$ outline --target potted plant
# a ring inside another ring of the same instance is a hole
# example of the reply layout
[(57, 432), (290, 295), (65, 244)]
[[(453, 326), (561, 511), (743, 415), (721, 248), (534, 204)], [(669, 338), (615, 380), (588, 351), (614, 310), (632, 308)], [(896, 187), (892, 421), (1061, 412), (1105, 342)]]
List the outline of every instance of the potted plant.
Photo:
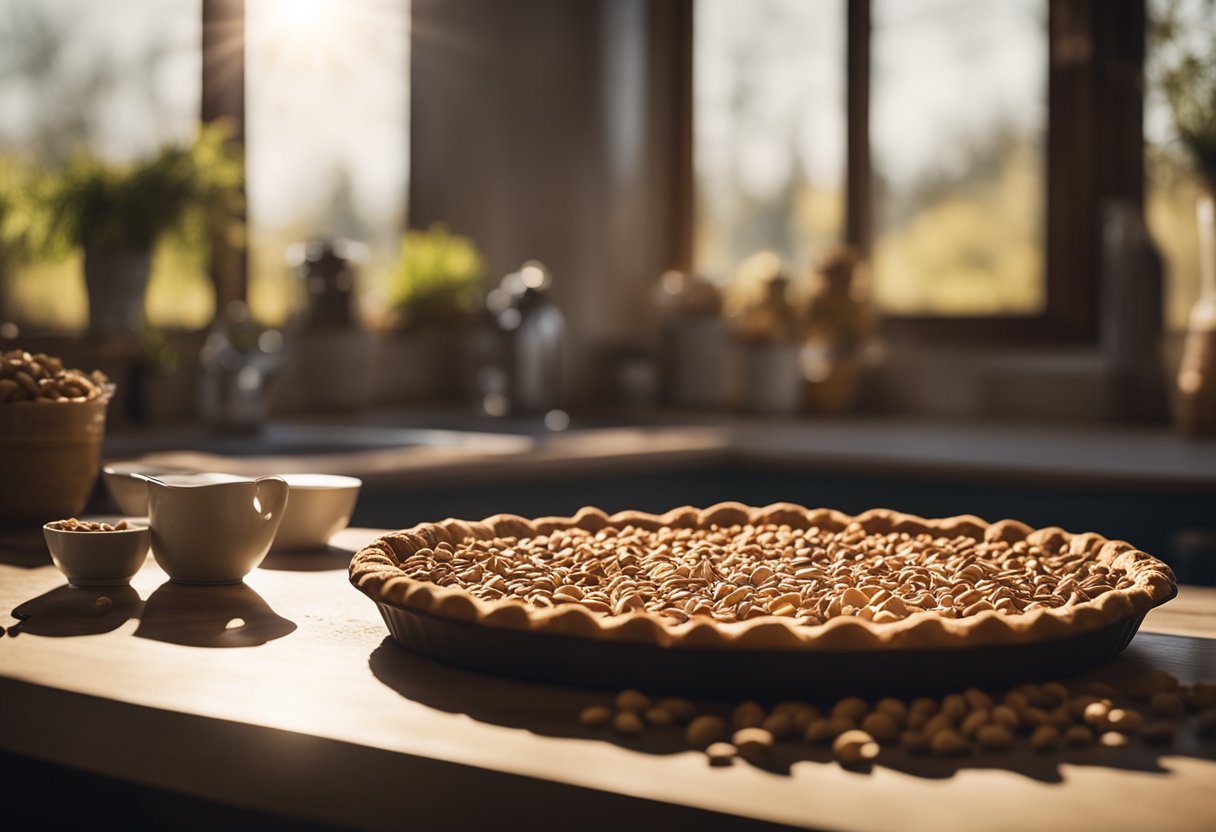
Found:
[(139, 330), (154, 245), (166, 232), (182, 235), (188, 245), (205, 247), (218, 236), (231, 240), (239, 231), (238, 219), (243, 206), (243, 166), (239, 152), (227, 142), (228, 129), (218, 122), (202, 129), (192, 145), (168, 145), (147, 159), (128, 164), (113, 164), (91, 155), (78, 155), (59, 172), (48, 175), (40, 190), (40, 203), (47, 216), (46, 252), (61, 255), (77, 248), (83, 249), (91, 331), (104, 334), (133, 334)]
[(486, 273), (485, 261), (475, 244), (467, 237), (450, 233), (444, 224), (434, 224), (429, 229), (408, 231), (402, 239), (399, 256), (390, 282), (388, 298), (396, 316), (398, 326), (407, 329), (431, 326), (445, 328), (467, 321), (476, 306), (480, 285)]
[(381, 337), (374, 376), (374, 388), (396, 399), (422, 399), (457, 395), (469, 326), (479, 302), (481, 285), (487, 271), (485, 259), (470, 238), (450, 232), (443, 224), (436, 224), (425, 230), (410, 230), (402, 238), (398, 257), (387, 286), (387, 300), (391, 311), (388, 337)]

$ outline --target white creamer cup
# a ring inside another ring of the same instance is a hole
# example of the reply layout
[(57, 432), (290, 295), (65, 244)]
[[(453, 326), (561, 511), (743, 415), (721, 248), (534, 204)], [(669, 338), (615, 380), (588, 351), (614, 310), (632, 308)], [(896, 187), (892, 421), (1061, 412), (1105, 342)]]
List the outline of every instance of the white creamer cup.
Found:
[(152, 555), (173, 582), (191, 584), (229, 584), (239, 582), (262, 562), (269, 550), (283, 517), (289, 494), (288, 482), (279, 477), (246, 478), (217, 474), (173, 474), (154, 477), (136, 474), (147, 481)]

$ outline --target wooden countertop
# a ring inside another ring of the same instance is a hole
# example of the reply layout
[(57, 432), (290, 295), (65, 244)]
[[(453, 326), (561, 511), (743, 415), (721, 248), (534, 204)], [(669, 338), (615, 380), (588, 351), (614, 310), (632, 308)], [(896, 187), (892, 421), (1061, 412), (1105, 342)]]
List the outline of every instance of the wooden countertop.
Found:
[[(1018, 752), (946, 762), (887, 754), (868, 774), (843, 770), (822, 756), (780, 758), (770, 771), (742, 763), (718, 770), (668, 737), (625, 742), (576, 728), (577, 712), (604, 695), (475, 676), (416, 657), (392, 644), (373, 604), (346, 583), (347, 553), (377, 532), (348, 529), (327, 553), (274, 556), (238, 588), (174, 587), (150, 560), (127, 591), (68, 589), (37, 542), (0, 544), (0, 620), (17, 636), (0, 638), (0, 749), (223, 803), (314, 821), (370, 829), (402, 828), (442, 822), (452, 828), (574, 825), (584, 828), (729, 828), (772, 824), (831, 830), (1216, 829), (1216, 742), (1201, 743), (1190, 730), (1171, 748), (1090, 749), (1046, 758)], [(1161, 667), (1186, 680), (1216, 677), (1216, 590), (1184, 587), (1177, 600), (1150, 614), (1142, 633), (1118, 661), (1090, 675), (1111, 680)], [(112, 611), (100, 616), (92, 605), (101, 593), (114, 598)], [(19, 624), (6, 616), (13, 609), (30, 617)]]

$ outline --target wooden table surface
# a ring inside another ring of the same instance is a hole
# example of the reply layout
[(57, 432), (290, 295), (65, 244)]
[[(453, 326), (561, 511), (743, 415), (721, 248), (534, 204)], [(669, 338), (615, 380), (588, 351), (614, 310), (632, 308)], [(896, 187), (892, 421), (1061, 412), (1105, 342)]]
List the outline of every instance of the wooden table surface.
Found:
[[(376, 532), (348, 529), (327, 553), (273, 556), (241, 587), (178, 588), (149, 560), (128, 591), (69, 589), (35, 539), (0, 545), (0, 620), (10, 631), (0, 642), (0, 749), (217, 802), (325, 823), (372, 829), (483, 824), (607, 828), (731, 828), (782, 825), (831, 830), (1216, 829), (1216, 742), (1198, 740), (1190, 729), (1171, 748), (1092, 749), (1042, 757), (1019, 751), (947, 762), (888, 753), (868, 773), (843, 770), (820, 753), (793, 745), (764, 769), (741, 762), (717, 770), (668, 735), (627, 742), (577, 728), (577, 712), (605, 695), (488, 678), (454, 670), (410, 654), (391, 642), (373, 604), (346, 583), (346, 553)], [(1120, 659), (1088, 675), (1113, 681), (1161, 667), (1188, 681), (1216, 678), (1216, 590), (1184, 587), (1176, 600), (1150, 615), (1140, 635)], [(97, 614), (93, 601), (103, 593), (115, 601), (109, 613)]]

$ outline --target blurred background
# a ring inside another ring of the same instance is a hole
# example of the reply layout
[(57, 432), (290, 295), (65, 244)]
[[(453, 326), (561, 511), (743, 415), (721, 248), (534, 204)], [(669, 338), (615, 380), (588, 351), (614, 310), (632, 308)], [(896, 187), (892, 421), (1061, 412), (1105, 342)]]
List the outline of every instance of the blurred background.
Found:
[[(312, 0), (6, 0), (0, 7), (0, 347), (58, 354), (73, 366), (103, 369), (118, 385), (105, 453), (113, 460), (164, 450), (302, 456), (433, 442), (366, 433), (373, 428), (441, 429), (528, 439), (525, 456), (552, 439), (632, 427), (636, 441), (717, 431), (719, 454), (682, 467), (624, 441), (610, 476), (589, 462), (537, 473), (522, 492), (475, 473), (446, 489), (423, 489), (406, 477), (366, 496), (357, 522), (397, 526), (430, 513), (557, 512), (585, 503), (653, 508), (725, 498), (802, 500), (859, 510), (879, 503), (935, 515), (971, 512), (1105, 531), (1167, 557), (1192, 581), (1216, 577), (1216, 216), (1216, 6), (1205, 0)], [(642, 458), (645, 476), (620, 460)]]

